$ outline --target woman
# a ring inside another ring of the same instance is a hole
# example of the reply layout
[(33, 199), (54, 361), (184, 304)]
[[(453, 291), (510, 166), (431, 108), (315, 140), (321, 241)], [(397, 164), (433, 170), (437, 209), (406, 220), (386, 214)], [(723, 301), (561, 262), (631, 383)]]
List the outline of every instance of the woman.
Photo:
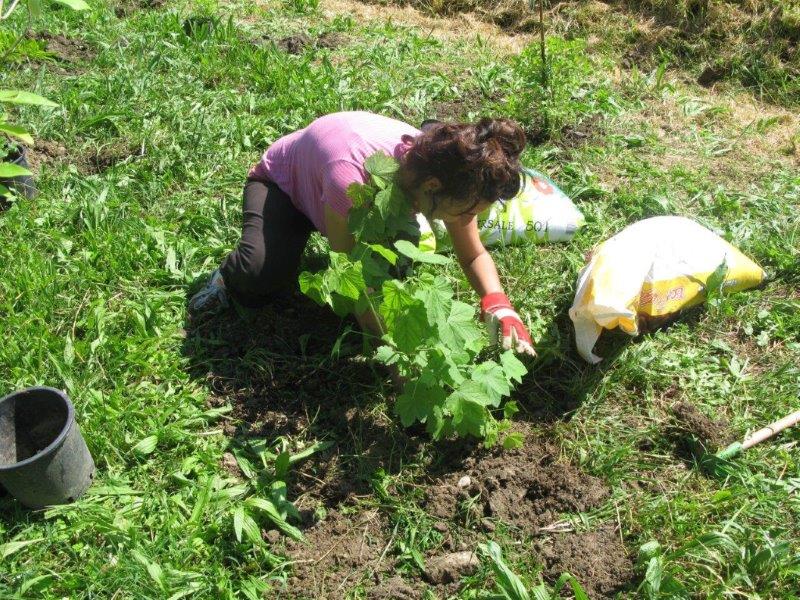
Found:
[[(501, 343), (504, 349), (535, 355), (528, 332), (503, 291), (494, 262), (480, 241), (476, 216), (498, 199), (514, 197), (520, 187), (519, 158), (526, 141), (520, 126), (508, 119), (483, 119), (475, 124), (445, 124), (431, 121), (420, 130), (400, 121), (365, 112), (343, 112), (320, 117), (307, 127), (282, 138), (270, 146), (259, 163), (251, 169), (245, 186), (242, 237), (236, 250), (227, 257), (206, 286), (189, 301), (191, 312), (215, 312), (228, 306), (230, 296), (243, 305), (253, 307), (266, 303), (270, 296), (295, 284), (301, 256), (311, 232), (318, 229), (327, 238), (333, 251), (348, 252), (355, 244), (346, 222), (351, 203), (346, 190), (352, 182), (365, 183), (364, 159), (381, 150), (399, 161), (398, 181), (415, 209), (429, 219), (441, 219), (445, 224), (461, 267), (481, 299), (481, 314), (494, 341)], [(363, 328), (372, 329), (369, 316), (356, 315)]]

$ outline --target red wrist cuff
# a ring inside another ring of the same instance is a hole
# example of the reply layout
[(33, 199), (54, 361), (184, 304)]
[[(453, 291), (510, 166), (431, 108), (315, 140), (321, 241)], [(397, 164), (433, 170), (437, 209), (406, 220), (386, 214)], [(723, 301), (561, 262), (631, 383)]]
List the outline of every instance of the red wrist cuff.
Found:
[(501, 292), (495, 292), (485, 295), (481, 300), (481, 309), (483, 313), (489, 312), (501, 308), (513, 308), (507, 296)]

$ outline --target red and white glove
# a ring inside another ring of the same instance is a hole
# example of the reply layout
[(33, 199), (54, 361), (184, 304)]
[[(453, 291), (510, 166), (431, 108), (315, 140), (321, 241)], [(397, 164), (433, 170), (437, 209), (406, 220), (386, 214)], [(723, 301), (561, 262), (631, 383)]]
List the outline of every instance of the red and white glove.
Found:
[(481, 301), (481, 318), (487, 327), (492, 343), (501, 343), (504, 350), (514, 349), (515, 353), (536, 356), (530, 335), (505, 294), (500, 292), (496, 292), (485, 295)]

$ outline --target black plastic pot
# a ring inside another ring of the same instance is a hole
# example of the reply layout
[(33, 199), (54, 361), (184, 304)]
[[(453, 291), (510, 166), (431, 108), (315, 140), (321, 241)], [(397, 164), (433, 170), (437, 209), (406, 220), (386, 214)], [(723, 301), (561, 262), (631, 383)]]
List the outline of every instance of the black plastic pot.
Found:
[(75, 419), (74, 408), (65, 393), (50, 387), (34, 387), (12, 393), (0, 399), (0, 482), (8, 492), (29, 508), (41, 508), (45, 506), (72, 502), (85, 492), (93, 480), (95, 466)]
[[(8, 188), (12, 189), (30, 199), (34, 198), (38, 191), (31, 175), (25, 175), (12, 178), (4, 179), (0, 179), (0, 183)], [(2, 160), (2, 162), (10, 162), (16, 165), (28, 169), (29, 165), (27, 161), (27, 153), (25, 147), (20, 147), (11, 154), (12, 155)], [(6, 195), (0, 194), (0, 203), (7, 199)]]

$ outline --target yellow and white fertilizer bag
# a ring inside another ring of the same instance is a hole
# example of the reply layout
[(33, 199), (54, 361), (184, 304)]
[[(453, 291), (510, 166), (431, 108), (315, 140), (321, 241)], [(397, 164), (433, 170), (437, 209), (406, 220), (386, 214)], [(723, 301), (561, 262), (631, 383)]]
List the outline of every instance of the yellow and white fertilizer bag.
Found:
[[(485, 246), (508, 245), (569, 241), (584, 223), (584, 217), (571, 200), (546, 176), (531, 169), (523, 168), (520, 191), (515, 197), (504, 202), (496, 202), (488, 209), (478, 215), (480, 237)], [(445, 250), (452, 246), (444, 224), (438, 220), (430, 223), (420, 214), (418, 220), (421, 232), (420, 248), (427, 251)]]
[(710, 276), (716, 272), (722, 277), (721, 289), (730, 292), (756, 287), (764, 280), (765, 274), (762, 268), (716, 234), (688, 218), (673, 216), (662, 216), (643, 220), (630, 225), (595, 249), (588, 263), (579, 273), (575, 298), (569, 313), (575, 328), (577, 349), (583, 358), (594, 365), (602, 360), (591, 351), (603, 330), (618, 328), (633, 336), (638, 334), (643, 320), (673, 315), (683, 309), (702, 303), (706, 299), (705, 289)]

